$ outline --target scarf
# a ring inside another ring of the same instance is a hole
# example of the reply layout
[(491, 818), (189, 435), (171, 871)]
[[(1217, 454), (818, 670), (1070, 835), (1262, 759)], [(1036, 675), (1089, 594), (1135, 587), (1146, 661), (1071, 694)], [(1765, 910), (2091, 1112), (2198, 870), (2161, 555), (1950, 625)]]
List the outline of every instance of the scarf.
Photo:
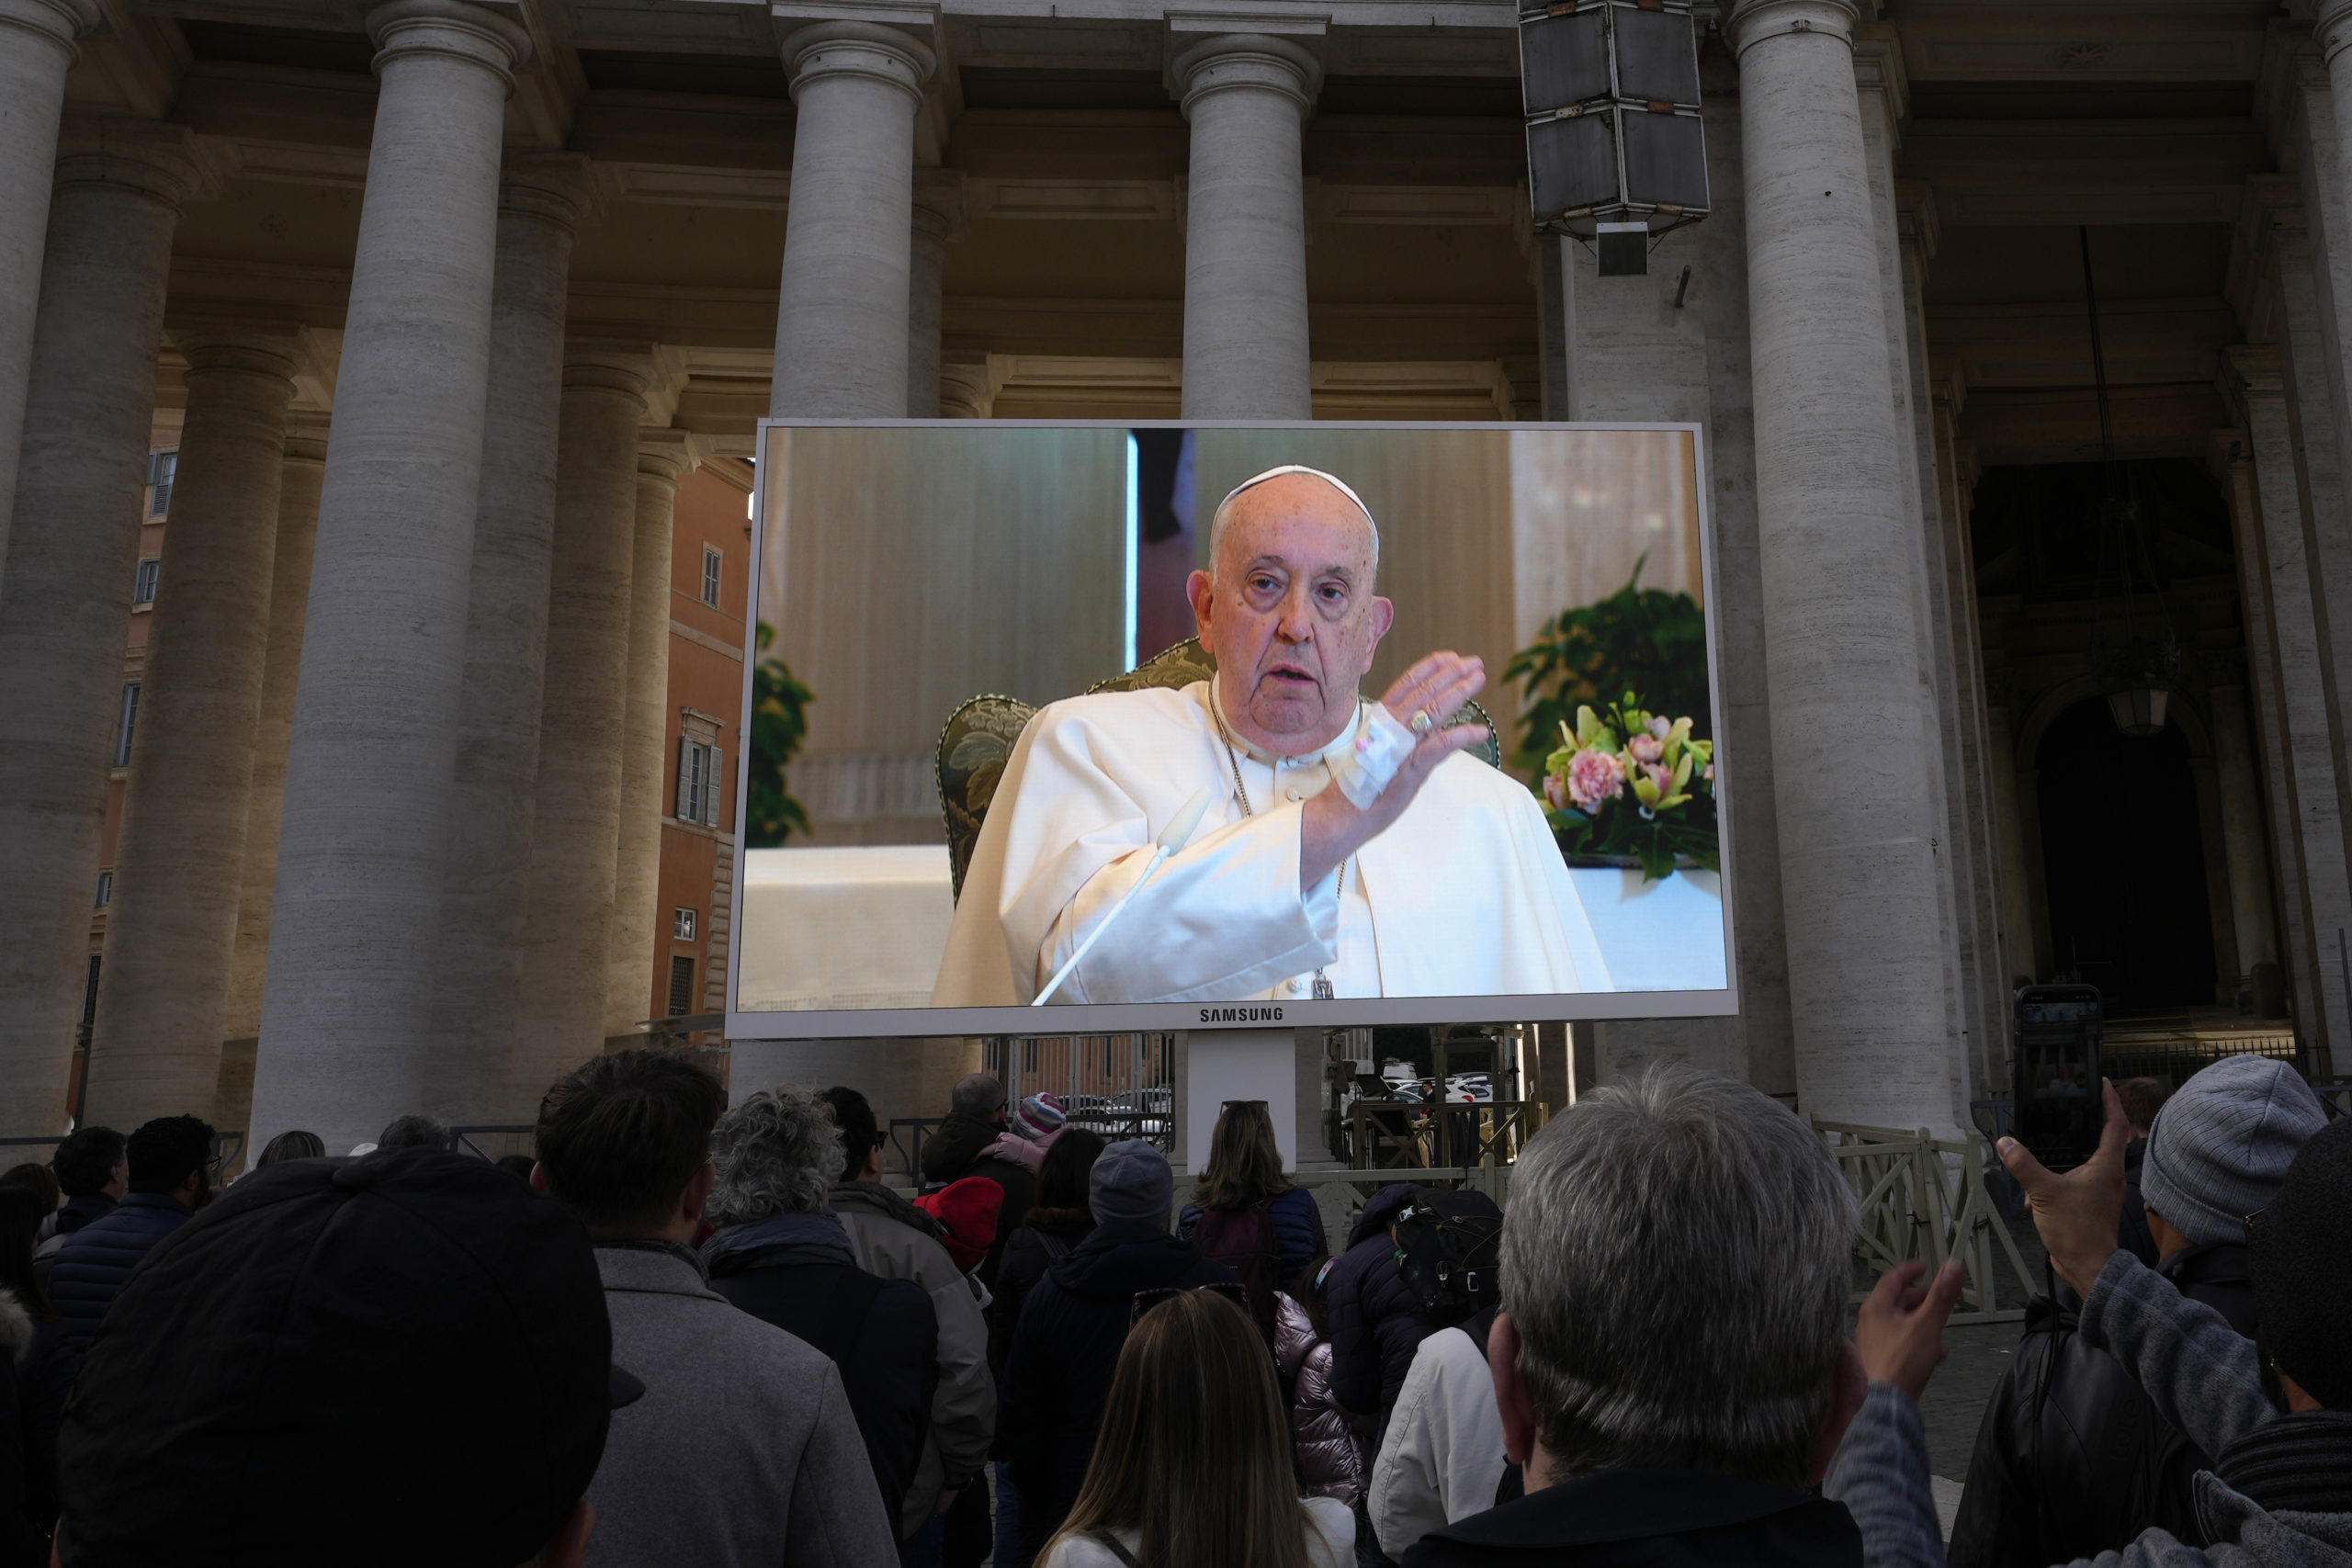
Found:
[(2267, 1511), (2352, 1515), (2352, 1412), (2316, 1410), (2277, 1418), (2253, 1429), (2224, 1449), (2212, 1467), (2221, 1480)]

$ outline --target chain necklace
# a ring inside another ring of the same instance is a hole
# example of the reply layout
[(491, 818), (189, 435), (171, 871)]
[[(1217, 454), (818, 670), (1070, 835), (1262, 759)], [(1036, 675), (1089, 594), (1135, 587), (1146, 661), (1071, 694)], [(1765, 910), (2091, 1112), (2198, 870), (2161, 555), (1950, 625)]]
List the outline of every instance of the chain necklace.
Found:
[[(1227, 755), (1235, 787), (1235, 796), (1246, 819), (1254, 817), (1231, 738), (1212, 696), (1211, 712)], [(1314, 972), (1313, 995), (1316, 999), (1329, 1000), (1336, 999), (1336, 990), (1319, 964)], [(1335, 898), (1343, 898), (1349, 862), (1343, 857), (1336, 874)]]

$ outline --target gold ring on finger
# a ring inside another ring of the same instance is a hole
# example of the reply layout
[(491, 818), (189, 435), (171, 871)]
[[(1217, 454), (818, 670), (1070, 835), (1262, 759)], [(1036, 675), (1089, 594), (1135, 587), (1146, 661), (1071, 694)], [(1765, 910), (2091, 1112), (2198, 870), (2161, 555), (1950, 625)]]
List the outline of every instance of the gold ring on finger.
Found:
[(1434, 728), (1434, 721), (1428, 709), (1425, 707), (1416, 711), (1409, 721), (1409, 728), (1417, 734), (1425, 735)]

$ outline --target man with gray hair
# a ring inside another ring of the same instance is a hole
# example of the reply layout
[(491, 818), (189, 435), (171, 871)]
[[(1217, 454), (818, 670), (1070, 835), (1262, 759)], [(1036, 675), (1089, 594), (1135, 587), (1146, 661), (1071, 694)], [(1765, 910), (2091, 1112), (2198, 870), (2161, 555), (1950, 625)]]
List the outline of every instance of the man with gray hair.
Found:
[(1959, 1276), (1948, 1269), (1930, 1292), (1916, 1292), (1917, 1265), (1888, 1276), (1865, 1307), (1855, 1344), (1844, 1336), (1858, 1206), (1824, 1144), (1786, 1109), (1745, 1084), (1663, 1064), (1630, 1082), (1587, 1093), (1532, 1140), (1515, 1169), (1501, 1246), (1502, 1303), (1487, 1348), (1508, 1455), (1523, 1466), (1526, 1496), (1430, 1532), (1406, 1554), (1407, 1568), (1496, 1564), (1640, 1563), (1861, 1564), (1863, 1540), (1844, 1506), (1811, 1494), (1863, 1402), (1925, 1381)]
[(842, 1156), (839, 1127), (825, 1099), (806, 1089), (784, 1088), (755, 1094), (720, 1117), (709, 1143), (717, 1174), (705, 1213), (717, 1231), (700, 1249), (712, 1289), (740, 1308), (821, 1351), (838, 1369), (896, 1540), (922, 1451), (938, 1374), (936, 1314), (923, 1288), (910, 1280), (880, 1278), (859, 1268), (846, 1229), (828, 1201)]
[[(1299, 1000), (1316, 998), (1587, 992), (1612, 988), (1600, 949), (1538, 803), (1524, 786), (1464, 751), (1486, 739), (1486, 726), (1448, 722), (1486, 683), (1480, 660), (1438, 650), (1409, 665), (1374, 702), (1361, 691), (1396, 609), (1375, 591), (1379, 532), (1364, 502), (1337, 476), (1288, 464), (1243, 481), (1216, 510), (1209, 570), (1193, 572), (1188, 585), (1202, 648), (1216, 660), (1215, 677), (1184, 686), (1088, 694), (1047, 705), (1027, 724), (999, 779), (964, 882), (933, 1000), (938, 1007), (1027, 1005), (1072, 961), (1056, 1002)], [(1162, 863), (1157, 841), (1204, 793), (1213, 805)]]

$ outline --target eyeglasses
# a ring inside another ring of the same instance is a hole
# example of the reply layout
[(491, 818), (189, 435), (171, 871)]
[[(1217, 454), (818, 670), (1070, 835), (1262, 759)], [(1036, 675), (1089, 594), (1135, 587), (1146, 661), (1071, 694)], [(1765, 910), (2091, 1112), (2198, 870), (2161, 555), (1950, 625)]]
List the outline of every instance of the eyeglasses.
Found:
[(1215, 1282), (1190, 1288), (1171, 1286), (1150, 1288), (1136, 1292), (1131, 1302), (1129, 1324), (1130, 1330), (1152, 1310), (1179, 1296), (1193, 1292), (1209, 1292), (1223, 1296), (1246, 1313), (1248, 1309), (1246, 1287), (1237, 1282)]

